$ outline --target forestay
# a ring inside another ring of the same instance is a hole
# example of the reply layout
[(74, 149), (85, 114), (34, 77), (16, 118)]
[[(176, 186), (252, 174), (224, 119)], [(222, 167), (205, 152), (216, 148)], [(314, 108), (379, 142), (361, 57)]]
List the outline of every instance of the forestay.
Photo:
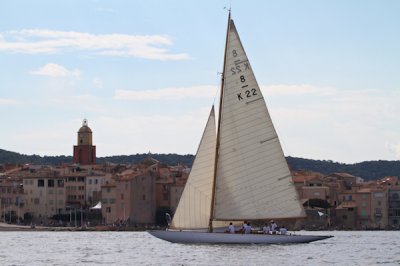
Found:
[(283, 152), (266, 106), (265, 102), (237, 33), (234, 23), (231, 19), (228, 32), (224, 74), (223, 101), (222, 99), (219, 150), (217, 165), (215, 203), (213, 218), (217, 220), (250, 220), (276, 218), (293, 218), (304, 217), (304, 211), (299, 202)]

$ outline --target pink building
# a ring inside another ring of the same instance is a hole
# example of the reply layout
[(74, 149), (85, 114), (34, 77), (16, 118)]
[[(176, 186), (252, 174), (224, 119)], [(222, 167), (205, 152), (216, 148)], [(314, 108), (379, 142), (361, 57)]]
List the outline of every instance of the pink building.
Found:
[(128, 223), (131, 225), (137, 225), (154, 224), (156, 217), (156, 205), (155, 186), (156, 188), (155, 176), (150, 173), (148, 168), (142, 165), (138, 165), (137, 167), (133, 167), (113, 176), (112, 183), (108, 184), (102, 186), (102, 214), (107, 224), (113, 224)]
[[(341, 202), (337, 209), (338, 224), (353, 225), (358, 229), (383, 229), (387, 227), (388, 223), (388, 194), (386, 189), (382, 188), (369, 188), (361, 187), (352, 191), (344, 192), (339, 195)], [(348, 222), (345, 220), (350, 219), (355, 221)]]
[(24, 213), (24, 202), (23, 195), (22, 180), (15, 178), (13, 178), (3, 175), (0, 178), (0, 221), (9, 222), (15, 222), (19, 220), (23, 219)]
[(105, 184), (101, 186), (102, 196), (101, 206), (102, 208), (102, 216), (105, 223), (109, 225), (115, 223), (117, 220), (116, 201), (115, 196), (116, 198), (116, 186), (113, 184)]

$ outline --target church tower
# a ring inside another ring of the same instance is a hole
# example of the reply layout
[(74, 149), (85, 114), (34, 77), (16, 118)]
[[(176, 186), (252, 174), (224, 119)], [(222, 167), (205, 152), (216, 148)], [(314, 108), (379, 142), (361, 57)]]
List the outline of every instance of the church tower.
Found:
[(84, 119), (82, 125), (77, 134), (77, 145), (74, 146), (74, 152), (73, 159), (74, 163), (75, 163), (83, 165), (89, 165), (96, 164), (96, 146), (92, 145), (92, 130), (89, 128), (87, 119)]

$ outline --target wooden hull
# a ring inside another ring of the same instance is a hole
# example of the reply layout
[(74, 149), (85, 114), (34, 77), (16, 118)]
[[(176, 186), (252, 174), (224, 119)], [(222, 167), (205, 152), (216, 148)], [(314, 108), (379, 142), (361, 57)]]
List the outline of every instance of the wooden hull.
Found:
[(274, 235), (252, 234), (239, 234), (217, 233), (198, 232), (190, 231), (147, 231), (152, 235), (160, 239), (174, 243), (195, 244), (287, 244), (306, 243), (326, 239), (333, 236), (304, 235)]

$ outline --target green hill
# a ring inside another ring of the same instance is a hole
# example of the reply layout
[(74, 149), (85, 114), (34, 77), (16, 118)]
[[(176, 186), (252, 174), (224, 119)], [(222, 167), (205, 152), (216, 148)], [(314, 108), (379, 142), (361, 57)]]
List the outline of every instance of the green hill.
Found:
[(0, 164), (12, 163), (21, 164), (27, 163), (36, 164), (58, 165), (62, 163), (71, 163), (72, 161), (72, 156), (42, 156), (44, 157), (37, 155), (27, 155), (0, 149)]
[[(163, 154), (153, 154), (143, 153), (145, 154), (125, 155), (121, 155), (104, 157), (100, 157), (96, 158), (97, 163), (103, 163), (107, 162), (124, 164), (137, 163), (142, 161), (150, 156), (155, 159), (163, 163), (170, 165), (174, 165), (181, 164), (191, 166), (195, 157), (193, 155)], [(0, 164), (5, 164), (9, 163), (14, 164), (22, 164), (29, 163), (33, 164), (54, 165), (59, 165), (63, 163), (72, 163), (73, 161), (72, 156), (49, 156), (29, 155), (21, 154), (14, 152), (4, 150), (0, 149)]]
[(387, 161), (383, 160), (375, 161), (366, 161), (358, 163), (352, 164), (347, 164), (329, 161), (330, 160), (314, 160), (301, 158), (291, 157), (287, 157), (287, 161), (292, 170), (301, 170), (301, 169), (314, 171), (319, 172), (323, 174), (328, 174), (336, 172), (343, 172), (351, 174), (355, 176), (361, 177), (366, 180), (374, 180), (379, 179), (386, 176), (400, 176), (400, 161)]
[[(364, 178), (366, 180), (375, 180), (387, 176), (400, 176), (400, 161), (385, 161), (381, 160), (377, 161), (368, 161), (352, 164), (347, 164), (335, 162), (327, 160), (315, 160), (292, 157), (288, 156), (287, 159), (289, 165), (292, 170), (308, 170), (328, 174), (336, 172), (344, 172)], [(174, 154), (151, 154), (143, 153), (145, 154), (124, 155), (101, 157), (97, 157), (97, 163), (103, 163), (107, 162), (124, 164), (135, 163), (142, 161), (150, 156), (155, 159), (163, 163), (170, 165), (174, 165), (181, 164), (191, 166), (195, 156), (188, 154), (184, 155)], [(26, 155), (0, 149), (0, 164), (11, 163), (23, 164), (26, 163), (50, 165), (59, 165), (63, 163), (72, 163), (72, 156), (50, 156)]]

